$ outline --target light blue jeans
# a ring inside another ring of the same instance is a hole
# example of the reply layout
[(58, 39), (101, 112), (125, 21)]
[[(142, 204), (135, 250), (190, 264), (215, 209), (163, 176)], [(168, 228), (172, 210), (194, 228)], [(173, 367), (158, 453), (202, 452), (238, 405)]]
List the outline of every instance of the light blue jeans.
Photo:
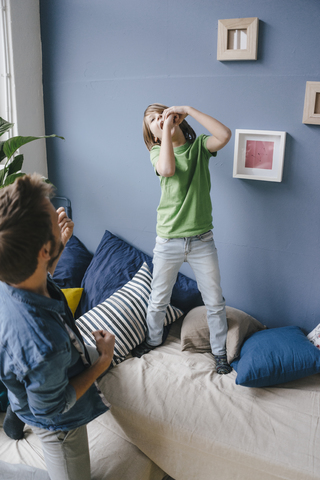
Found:
[(212, 353), (216, 355), (221, 355), (226, 353), (227, 322), (225, 308), (225, 302), (220, 285), (220, 274), (217, 254), (212, 231), (192, 237), (164, 239), (160, 237), (156, 237), (156, 245), (154, 249), (152, 290), (149, 302), (147, 316), (147, 332), (146, 339), (149, 344), (155, 346), (160, 344), (162, 340), (163, 328), (167, 305), (169, 304), (173, 287), (176, 281), (178, 272), (183, 262), (188, 262), (192, 268), (207, 311), (207, 317), (210, 334), (210, 341)]

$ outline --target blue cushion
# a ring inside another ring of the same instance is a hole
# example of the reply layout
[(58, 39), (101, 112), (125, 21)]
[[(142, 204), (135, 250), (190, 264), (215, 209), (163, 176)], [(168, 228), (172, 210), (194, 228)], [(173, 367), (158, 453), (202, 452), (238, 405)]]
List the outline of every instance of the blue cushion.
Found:
[(91, 261), (93, 256), (76, 236), (73, 235), (69, 240), (63, 252), (56, 267), (53, 278), (60, 288), (73, 288), (80, 287), (84, 274), (88, 267)]
[[(144, 262), (147, 263), (151, 272), (153, 268), (151, 257), (114, 235), (106, 230), (95, 253), (91, 263), (85, 274), (81, 285), (84, 289), (78, 312), (82, 314), (92, 309), (125, 285), (138, 271)], [(203, 304), (201, 296), (195, 281), (179, 273), (177, 280), (172, 293), (171, 304), (186, 313), (193, 308)]]
[(231, 364), (234, 369), (237, 373), (236, 383), (240, 385), (251, 387), (263, 387), (275, 385), (299, 379), (320, 372), (320, 352), (307, 338), (299, 327), (295, 326), (290, 326), (286, 327), (276, 328), (259, 331), (246, 340), (241, 349), (239, 358)]

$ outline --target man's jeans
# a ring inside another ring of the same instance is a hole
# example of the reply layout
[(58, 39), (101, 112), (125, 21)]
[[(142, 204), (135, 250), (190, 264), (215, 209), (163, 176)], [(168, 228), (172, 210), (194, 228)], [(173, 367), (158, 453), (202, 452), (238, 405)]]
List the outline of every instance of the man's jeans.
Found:
[(213, 233), (210, 231), (201, 235), (191, 237), (166, 239), (157, 237), (153, 260), (154, 267), (153, 272), (152, 290), (148, 305), (147, 322), (148, 329), (146, 339), (149, 344), (155, 346), (161, 344), (166, 307), (169, 303), (178, 272), (183, 262), (188, 262), (193, 270), (205, 305), (207, 309), (207, 316), (210, 333), (210, 342), (213, 355), (220, 355), (225, 353), (227, 329), (227, 323), (225, 309), (225, 303), (220, 285), (220, 274), (217, 253), (213, 238)]
[[(60, 431), (51, 431), (33, 426), (32, 429), (41, 440), (44, 456), (50, 480), (90, 480), (90, 459), (86, 424), (80, 427), (66, 432)], [(91, 362), (91, 364), (95, 362), (99, 356), (99, 354), (95, 347), (87, 346)]]
[(90, 480), (90, 462), (87, 433), (86, 424), (68, 432), (58, 431), (54, 432), (33, 426), (32, 429), (41, 440), (44, 456), (50, 480)]

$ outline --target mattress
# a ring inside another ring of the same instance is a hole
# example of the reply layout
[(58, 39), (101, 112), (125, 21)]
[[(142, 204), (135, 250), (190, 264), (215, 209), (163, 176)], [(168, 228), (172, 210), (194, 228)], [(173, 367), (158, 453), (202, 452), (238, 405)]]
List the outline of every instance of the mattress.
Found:
[[(181, 352), (178, 321), (173, 326), (165, 344), (141, 358), (129, 358), (112, 369), (100, 382), (100, 387), (112, 406), (110, 411), (91, 422), (88, 427), (92, 474), (92, 480), (162, 480), (166, 473), (176, 480), (311, 480), (320, 479), (320, 433), (319, 426), (320, 404), (320, 376), (316, 375), (275, 387), (265, 388), (251, 388), (235, 385), (236, 372), (222, 376), (216, 374), (214, 360), (210, 353)], [(47, 480), (40, 442), (28, 427), (24, 440), (17, 442), (8, 439), (0, 427), (0, 468), (14, 464), (22, 464), (43, 470), (24, 474), (23, 479)]]
[[(109, 411), (88, 424), (88, 433), (91, 463), (91, 480), (161, 480), (165, 477), (165, 473), (150, 460), (136, 447), (122, 435), (122, 437), (108, 428), (108, 418), (112, 416)], [(49, 480), (43, 456), (40, 442), (37, 436), (32, 432), (31, 428), (25, 427), (25, 436), (23, 440), (15, 441), (8, 438), (3, 431), (2, 426), (5, 413), (0, 415), (0, 480)]]
[(101, 387), (112, 406), (108, 427), (134, 444), (152, 461), (176, 480), (273, 480), (277, 479), (298, 480), (320, 479), (320, 432), (319, 425), (320, 403), (320, 376), (316, 375), (272, 388), (249, 388), (235, 384), (236, 372), (222, 376), (216, 374), (213, 356), (209, 353), (199, 353), (181, 352), (180, 340), (171, 334), (163, 346), (156, 349), (141, 358), (130, 358), (112, 370), (102, 379)]

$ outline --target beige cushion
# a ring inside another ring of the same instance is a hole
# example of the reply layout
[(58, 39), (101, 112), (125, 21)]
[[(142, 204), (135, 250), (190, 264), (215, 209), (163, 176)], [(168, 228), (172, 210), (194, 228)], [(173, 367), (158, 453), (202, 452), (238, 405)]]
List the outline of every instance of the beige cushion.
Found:
[[(187, 314), (183, 322), (181, 330), (181, 347), (182, 351), (190, 351), (200, 353), (211, 352), (209, 329), (207, 321), (207, 313), (205, 305), (193, 309)], [(245, 339), (258, 331), (265, 329), (267, 327), (251, 316), (242, 311), (232, 307), (226, 307), (226, 311), (228, 324), (228, 330), (226, 346), (228, 362), (230, 363), (239, 355), (241, 347)]]

